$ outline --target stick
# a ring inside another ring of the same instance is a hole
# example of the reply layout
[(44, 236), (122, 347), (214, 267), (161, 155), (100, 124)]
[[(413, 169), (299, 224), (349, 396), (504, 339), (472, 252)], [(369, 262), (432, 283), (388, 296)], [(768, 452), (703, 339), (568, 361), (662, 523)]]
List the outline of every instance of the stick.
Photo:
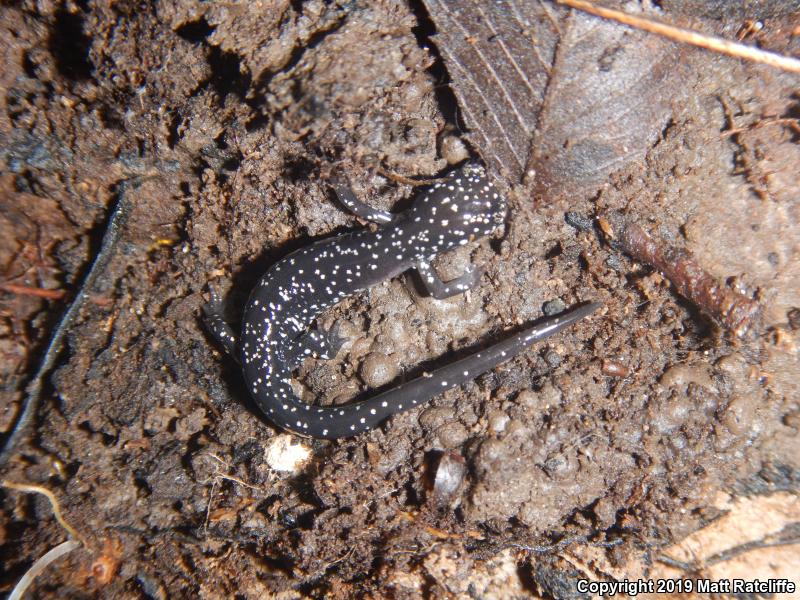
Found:
[(620, 11), (600, 6), (585, 0), (555, 0), (556, 3), (586, 12), (590, 14), (614, 21), (680, 42), (689, 44), (716, 52), (744, 59), (749, 61), (763, 63), (784, 70), (800, 74), (800, 60), (766, 51), (740, 43), (663, 23), (650, 19), (633, 15)]
[(110, 259), (129, 211), (126, 196), (130, 180), (121, 183), (117, 200), (109, 218), (99, 251), (75, 294), (74, 298), (54, 330), (40, 365), (27, 387), (27, 394), (21, 411), (13, 428), (3, 441), (0, 453), (0, 467), (7, 462), (38, 409), (40, 402), (44, 378), (51, 372), (62, 349), (64, 339), (78, 315), (96, 281)]

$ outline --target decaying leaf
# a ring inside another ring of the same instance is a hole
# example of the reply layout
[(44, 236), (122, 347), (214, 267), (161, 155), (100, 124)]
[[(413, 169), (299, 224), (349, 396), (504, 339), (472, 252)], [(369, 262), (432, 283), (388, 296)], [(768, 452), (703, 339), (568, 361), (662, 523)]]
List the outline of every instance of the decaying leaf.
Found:
[(655, 140), (670, 117), (669, 102), (675, 98), (680, 68), (679, 50), (670, 42), (580, 13), (560, 9), (550, 3), (504, 0), (490, 3), (449, 0), (425, 0), (437, 30), (434, 39), (448, 69), (470, 141), (493, 170), (511, 187), (521, 183), (545, 199), (595, 186), (614, 171), (642, 157), (647, 147)]

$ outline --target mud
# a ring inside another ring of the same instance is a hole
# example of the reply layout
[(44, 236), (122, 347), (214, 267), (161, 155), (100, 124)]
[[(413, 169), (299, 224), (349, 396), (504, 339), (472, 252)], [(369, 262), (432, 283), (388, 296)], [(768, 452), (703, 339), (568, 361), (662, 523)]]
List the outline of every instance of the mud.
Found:
[[(471, 263), (486, 267), (480, 287), (442, 302), (423, 296), (411, 275), (388, 281), (333, 308), (321, 321), (337, 328), (348, 340), (334, 361), (307, 361), (298, 373), (298, 388), (310, 402), (340, 403), (447, 361), (557, 307), (595, 299), (605, 306), (596, 316), (490, 372), (358, 438), (333, 442), (284, 438), (256, 412), (233, 363), (212, 346), (198, 319), (209, 281), (225, 292), (231, 321), (237, 321), (250, 287), (272, 261), (318, 237), (363, 225), (339, 208), (326, 184), (332, 172), (348, 177), (357, 193), (382, 208), (402, 206), (413, 190), (401, 178), (437, 176), (454, 152), (451, 98), (429, 41), (424, 11), (386, 0), (373, 3), (276, 2), (269, 4), (18, 3), (0, 8), (0, 89), (0, 282), (66, 292), (63, 300), (0, 291), (0, 431), (9, 432), (55, 324), (99, 248), (110, 209), (122, 193), (131, 211), (119, 242), (69, 334), (32, 427), (2, 473), (3, 479), (47, 486), (57, 497), (66, 518), (87, 541), (36, 580), (36, 593), (88, 597), (222, 597), (301, 596), (492, 597), (559, 594), (574, 572), (564, 553), (599, 552), (615, 566), (642, 561), (709, 523), (716, 495), (796, 494), (800, 473), (798, 438), (797, 332), (789, 317), (800, 304), (798, 135), (784, 120), (798, 116), (797, 78), (696, 51), (687, 102), (673, 103), (670, 123), (642, 161), (582, 195), (555, 200), (516, 195), (505, 232), (442, 258), (436, 268), (447, 279)], [(760, 299), (765, 313), (757, 330), (741, 341), (719, 329), (657, 273), (610, 248), (590, 222), (608, 210), (633, 212), (653, 231), (690, 251), (709, 273)], [(36, 559), (66, 537), (43, 497), (2, 489), (0, 590), (8, 591)], [(436, 473), (445, 460), (455, 474)]]

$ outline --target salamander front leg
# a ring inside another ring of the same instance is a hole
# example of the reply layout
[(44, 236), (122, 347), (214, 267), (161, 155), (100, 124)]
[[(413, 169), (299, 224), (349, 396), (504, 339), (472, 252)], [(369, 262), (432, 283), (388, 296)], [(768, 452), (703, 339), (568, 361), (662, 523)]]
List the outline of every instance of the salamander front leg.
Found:
[(350, 211), (357, 216), (363, 219), (380, 224), (385, 224), (390, 223), (394, 220), (395, 216), (390, 212), (374, 208), (358, 199), (352, 190), (345, 184), (338, 182), (334, 182), (332, 186), (340, 202)]
[(415, 266), (421, 277), (422, 281), (430, 295), (437, 299), (445, 299), (462, 293), (478, 285), (483, 271), (481, 268), (471, 268), (460, 276), (446, 282), (442, 281), (436, 272), (427, 261), (421, 261)]
[(209, 286), (210, 298), (209, 302), (203, 306), (204, 319), (203, 320), (209, 332), (219, 345), (238, 362), (239, 361), (238, 342), (237, 338), (232, 329), (223, 317), (222, 302), (221, 298), (215, 288)]
[(340, 337), (335, 329), (327, 331), (321, 330), (311, 330), (304, 333), (296, 338), (286, 351), (284, 359), (291, 370), (297, 369), (304, 357), (311, 357), (325, 359), (334, 358), (345, 341), (345, 338)]

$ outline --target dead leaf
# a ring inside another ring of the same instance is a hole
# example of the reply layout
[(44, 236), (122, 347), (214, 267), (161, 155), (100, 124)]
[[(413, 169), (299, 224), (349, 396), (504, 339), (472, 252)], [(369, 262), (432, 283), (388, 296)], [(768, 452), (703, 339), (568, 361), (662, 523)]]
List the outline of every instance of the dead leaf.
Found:
[(438, 31), (434, 38), (448, 70), (470, 140), (493, 171), (512, 187), (524, 181), (525, 187), (546, 199), (595, 187), (614, 171), (642, 158), (647, 148), (657, 139), (670, 116), (669, 102), (680, 88), (676, 82), (680, 76), (681, 52), (671, 42), (577, 12), (560, 9), (547, 2), (528, 2), (505, 0), (489, 3), (448, 0), (426, 0), (426, 5)]

